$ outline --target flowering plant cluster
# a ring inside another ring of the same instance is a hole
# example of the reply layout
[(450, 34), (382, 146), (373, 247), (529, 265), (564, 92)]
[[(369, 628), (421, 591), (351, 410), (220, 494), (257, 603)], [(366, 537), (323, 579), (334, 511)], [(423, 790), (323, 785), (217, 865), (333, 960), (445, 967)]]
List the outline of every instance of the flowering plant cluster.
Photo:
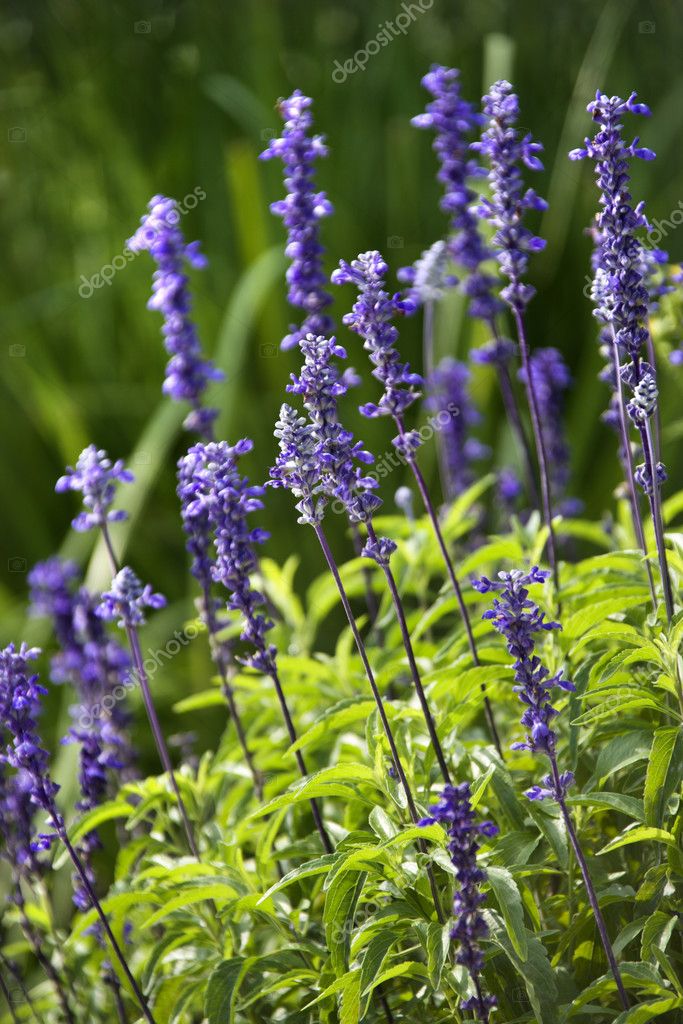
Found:
[[(545, 249), (534, 222), (546, 204), (525, 182), (526, 171), (541, 172), (540, 144), (519, 127), (520, 101), (509, 81), (494, 82), (480, 105), (465, 98), (457, 70), (435, 65), (422, 81), (431, 98), (412, 124), (433, 131), (447, 230), (410, 267), (394, 268), (376, 248), (326, 268), (321, 223), (334, 209), (315, 181), (316, 162), (329, 151), (314, 129), (313, 101), (298, 90), (278, 104), (284, 127), (262, 156), (283, 163), (285, 195), (270, 206), (286, 229), (286, 297), (299, 314), (281, 344), (298, 359), (271, 411), (273, 450), (218, 437), (217, 409), (206, 405), (206, 389), (224, 378), (205, 354), (193, 320), (188, 268), (205, 265), (196, 243), (186, 244), (174, 199), (155, 195), (129, 245), (155, 261), (150, 308), (161, 312), (168, 363), (162, 393), (190, 409), (176, 455), (178, 518), (162, 535), (184, 537), (191, 599), (164, 596), (118, 553), (127, 547), (133, 473), (93, 442), (57, 480), (56, 491), (83, 500), (71, 526), (96, 545), (90, 569), (48, 552), (29, 574), (30, 610), (47, 655), (20, 638), (0, 650), (0, 831), (7, 897), (0, 938), (0, 1023), (91, 1024), (221, 1024), (268, 1020), (305, 1024), (538, 1023), (676, 1021), (683, 1010), (681, 967), (683, 692), (680, 542), (670, 522), (683, 502), (665, 503), (656, 347), (648, 322), (674, 292), (658, 278), (667, 259), (645, 249), (643, 205), (630, 197), (629, 162), (655, 154), (622, 138), (622, 118), (649, 113), (643, 103), (598, 94), (588, 108), (599, 131), (571, 156), (596, 162), (601, 209), (593, 226), (593, 297), (620, 446), (614, 480), (626, 479), (607, 525), (582, 519), (563, 410), (573, 377), (559, 349), (539, 344), (527, 320), (534, 256)], [(376, 470), (376, 454), (350, 430), (352, 389), (362, 386), (372, 395), (358, 407), (370, 438), (385, 432), (406, 472), (393, 515)], [(149, 645), (176, 617), (194, 638), (181, 657), (186, 692), (172, 710)], [(306, 553), (307, 590), (296, 588), (297, 554), (280, 567), (267, 555), (278, 495), (289, 490)], [(467, 350), (471, 320), (461, 343), (436, 360), (438, 306), (452, 288), (460, 290), (482, 343)], [(487, 381), (505, 408), (511, 443), (496, 452), (474, 395), (473, 381)], [(345, 365), (356, 334), (369, 358), (370, 373)], [(438, 423), (433, 459), (418, 426), (424, 412)], [(61, 868), (70, 860), (72, 902), (67, 910)], [(345, 310), (335, 325), (331, 285), (354, 287), (334, 292)], [(422, 353), (409, 342), (416, 320), (423, 328)], [(65, 693), (71, 721), (52, 714)]]

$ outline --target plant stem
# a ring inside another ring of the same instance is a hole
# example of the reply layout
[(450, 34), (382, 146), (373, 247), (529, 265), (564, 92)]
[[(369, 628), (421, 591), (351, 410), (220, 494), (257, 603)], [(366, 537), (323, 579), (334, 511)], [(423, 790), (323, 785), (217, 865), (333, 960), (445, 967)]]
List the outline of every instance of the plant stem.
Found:
[[(277, 671), (274, 666), (269, 673), (274, 685), (291, 744), (295, 743), (298, 737), (291, 717), (282, 685)], [(310, 804), (314, 820), (324, 849), (326, 853), (332, 853), (334, 848), (323, 822), (317, 801), (312, 797)], [(307, 768), (301, 752), (297, 750), (294, 755), (302, 778), (306, 778), (308, 774)]]
[(128, 1024), (125, 1008), (122, 997), (120, 984), (113, 970), (107, 972), (104, 978), (105, 983), (111, 987), (116, 1007), (119, 1020), (119, 1024)]
[(66, 996), (63, 980), (50, 959), (43, 951), (40, 942), (26, 913), (23, 896), (17, 886), (17, 903), (20, 912), (22, 924), (22, 930), (38, 962), (53, 986), (59, 1003), (65, 1018), (69, 1024), (76, 1024), (73, 1014)]
[(247, 742), (246, 735), (235, 700), (233, 688), (230, 683), (228, 667), (223, 649), (217, 636), (219, 628), (211, 595), (210, 580), (202, 579), (202, 615), (207, 629), (212, 659), (218, 671), (221, 681), (222, 690), (225, 697), (243, 755), (252, 777), (256, 794), (260, 802), (263, 796), (263, 789), (261, 776), (254, 764), (253, 758)]
[(70, 841), (65, 827), (58, 815), (52, 812), (52, 824), (60, 839), (64, 844), (99, 919), (114, 953), (120, 964), (124, 974), (132, 989), (148, 1024), (156, 1024), (155, 1019), (141, 990), (128, 965), (124, 955), (115, 937), (95, 892), (91, 884), (86, 871), (76, 851)]
[(29, 1008), (34, 1019), (38, 1020), (33, 1002), (24, 982), (19, 969), (17, 965), (5, 957), (4, 954), (0, 953), (0, 962), (8, 973), (12, 976), (19, 986), (26, 1003)]
[[(624, 1011), (629, 1008), (629, 1001), (598, 901), (590, 875), (587, 862), (577, 836), (571, 815), (563, 796), (559, 796), (558, 801), (574, 853), (582, 874), (589, 902), (591, 906), (609, 966), (614, 977)], [(549, 754), (554, 785), (558, 796), (562, 791), (562, 785), (556, 755), (554, 751)]]
[[(408, 458), (408, 462), (418, 487), (426, 511), (430, 519), (434, 533), (446, 566), (447, 573), (457, 601), (467, 638), (468, 645), (474, 666), (480, 666), (478, 654), (469, 616), (441, 528), (436, 511), (433, 504), (423, 475), (414, 458)], [(484, 697), (484, 709), (491, 737), (502, 761), (504, 757), (490, 702), (486, 692), (486, 687), (483, 682), (480, 687)], [(405, 436), (405, 426), (401, 417), (394, 417), (400, 438)]]
[[(389, 722), (381, 695), (377, 686), (364, 644), (356, 623), (354, 615), (335, 560), (323, 529), (317, 522), (314, 529), (329, 568), (332, 574), (368, 680), (390, 750), (395, 772), (402, 786), (411, 818), (414, 824), (418, 824), (420, 819), (417, 809), (398, 751), (393, 733)], [(427, 865), (427, 875), (439, 923), (445, 922), (432, 867)], [(418, 849), (423, 853), (428, 852), (423, 840), (417, 840)]]
[[(194, 857), (200, 860), (192, 826), (178, 786), (172, 763), (153, 701), (139, 641), (139, 636), (135, 625), (126, 623), (125, 630), (131, 651), (135, 671), (141, 690), (146, 711), (159, 757), (163, 767), (169, 778), (177, 803), (189, 847)], [(114, 576), (119, 572), (119, 565), (106, 522), (101, 528), (103, 537)]]
[[(365, 592), (365, 600), (371, 625), (375, 624), (379, 610), (379, 604), (372, 588), (372, 573), (368, 568), (364, 568), (363, 573)], [(353, 523), (351, 525), (353, 547), (357, 557), (361, 557), (363, 542), (357, 524)]]
[(17, 1016), (14, 1007), (12, 995), (1, 973), (0, 974), (0, 988), (7, 1004), (12, 1020), (15, 1024), (19, 1024)]
[[(540, 496), (538, 488), (530, 443), (523, 425), (515, 395), (508, 366), (498, 362), (497, 371), (500, 389), (507, 418), (512, 431), (517, 437), (523, 458), (528, 491), (531, 501), (540, 506)], [(490, 327), (496, 341), (500, 341), (500, 334), (494, 322), (490, 322)]]
[[(433, 747), (444, 780), (447, 785), (451, 785), (451, 777), (424, 689), (415, 657), (402, 603), (393, 573), (388, 562), (381, 564), (393, 601), (415, 688)], [(377, 543), (378, 539), (372, 522), (368, 521), (366, 525), (369, 538), (373, 543)]]
[(633, 468), (633, 464), (624, 399), (623, 386), (621, 378), (618, 346), (613, 327), (612, 330), (612, 356), (617, 392), (621, 447), (623, 452), (623, 463), (625, 471), (633, 524), (636, 540), (644, 555), (649, 584), (653, 605), (653, 611), (657, 606), (657, 597), (644, 532)]
[(552, 508), (548, 462), (536, 392), (533, 384), (527, 339), (522, 313), (518, 308), (512, 308), (516, 325), (527, 397), (530, 411), (540, 475), (543, 518), (548, 531), (548, 556), (559, 603), (559, 576), (554, 529), (552, 519)]
[(670, 626), (673, 616), (673, 596), (667, 558), (662, 517), (660, 486), (657, 477), (657, 463), (654, 456), (652, 437), (649, 424), (647, 420), (643, 425), (639, 426), (647, 475), (651, 482), (651, 492), (648, 496), (655, 535), (667, 620)]

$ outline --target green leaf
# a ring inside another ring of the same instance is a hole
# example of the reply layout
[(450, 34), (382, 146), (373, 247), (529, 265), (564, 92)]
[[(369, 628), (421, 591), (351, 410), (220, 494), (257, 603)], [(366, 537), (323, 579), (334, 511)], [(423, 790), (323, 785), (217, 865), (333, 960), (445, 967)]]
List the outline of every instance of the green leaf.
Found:
[(644, 821), (644, 813), (643, 802), (636, 798), (621, 794), (605, 792), (593, 792), (567, 798), (567, 803), (573, 806), (585, 806), (595, 808), (612, 808), (640, 822)]
[(443, 925), (432, 921), (427, 927), (427, 953), (428, 969), (432, 986), (435, 992), (439, 990), (444, 965), (449, 951), (451, 940), (450, 933), (452, 928), (450, 921)]
[(295, 743), (291, 744), (288, 750), (290, 754), (309, 746), (321, 739), (328, 739), (332, 732), (336, 732), (359, 721), (365, 721), (369, 715), (376, 707), (374, 700), (366, 700), (362, 698), (348, 698), (336, 704), (331, 708), (316, 716), (316, 721), (314, 725), (298, 737)]
[(677, 916), (668, 914), (661, 911), (657, 911), (648, 918), (643, 930), (641, 945), (641, 959), (645, 961), (656, 962), (655, 948), (665, 952), (673, 930), (677, 922)]
[(641, 1003), (620, 1014), (613, 1024), (644, 1024), (675, 1009), (683, 1008), (683, 997), (670, 995), (662, 997), (646, 1003)]
[(651, 752), (648, 763), (645, 781), (644, 796), (645, 820), (648, 825), (658, 826), (662, 824), (662, 811), (665, 799), (666, 781), (677, 740), (680, 734), (680, 729), (673, 727), (665, 727), (657, 730), (654, 735)]
[(497, 903), (503, 915), (505, 921), (507, 932), (514, 949), (521, 961), (526, 961), (528, 954), (528, 946), (524, 921), (524, 911), (522, 901), (517, 884), (509, 871), (503, 867), (490, 866), (487, 870), (487, 879)]
[(204, 690), (183, 699), (173, 704), (173, 711), (178, 714), (199, 710), (203, 710), (210, 707), (226, 707), (226, 701), (222, 691), (218, 688)]
[(242, 957), (234, 957), (219, 964), (211, 974), (207, 986), (204, 1008), (204, 1013), (209, 1024), (232, 1024), (234, 1019), (235, 1000), (241, 983), (248, 968), (249, 961)]
[(182, 910), (199, 902), (211, 900), (217, 903), (223, 903), (231, 897), (236, 895), (236, 890), (230, 882), (213, 882), (210, 884), (190, 887), (186, 887), (179, 895), (167, 900), (161, 908), (153, 914), (144, 922), (143, 927), (150, 928), (176, 910)]
[[(108, 821), (117, 820), (130, 817), (134, 809), (132, 805), (123, 799), (104, 803), (85, 813), (69, 832), (69, 837), (72, 844), (77, 844), (81, 838)], [(55, 859), (54, 867), (59, 869), (69, 858), (68, 851), (63, 849)]]
[(652, 742), (650, 733), (642, 731), (632, 731), (616, 737), (612, 740), (600, 751), (597, 761), (595, 774), (599, 783), (621, 769), (641, 760), (646, 760), (649, 756)]
[(367, 876), (367, 872), (349, 871), (338, 875), (331, 884), (327, 892), (323, 914), (323, 923), (332, 966), (338, 977), (348, 970), (350, 939), (356, 907)]
[(320, 857), (315, 858), (288, 872), (268, 889), (260, 898), (258, 902), (263, 903), (273, 895), (299, 880), (328, 872), (336, 860), (336, 854), (326, 854)]
[(607, 853), (624, 846), (639, 842), (650, 841), (661, 842), (677, 849), (678, 845), (675, 836), (663, 829), (645, 826), (640, 826), (624, 832), (605, 846), (602, 850), (598, 851), (598, 856)]
[(361, 996), (365, 996), (365, 1004), (363, 1008), (363, 1017), (367, 1009), (370, 996), (365, 993), (382, 969), (391, 948), (396, 942), (398, 937), (395, 932), (383, 930), (373, 936), (368, 944), (361, 966), (359, 988)]
[(524, 961), (520, 959), (506, 934), (500, 928), (492, 937), (493, 941), (502, 948), (523, 980), (534, 1013), (539, 1024), (559, 1024), (559, 998), (555, 974), (550, 964), (545, 947), (530, 931), (527, 935), (528, 956)]

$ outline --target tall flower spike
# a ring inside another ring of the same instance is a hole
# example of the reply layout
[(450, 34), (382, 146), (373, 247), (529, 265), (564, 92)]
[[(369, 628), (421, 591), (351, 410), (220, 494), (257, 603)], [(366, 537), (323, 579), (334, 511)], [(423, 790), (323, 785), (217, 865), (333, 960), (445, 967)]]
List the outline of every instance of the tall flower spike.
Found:
[(587, 894), (610, 968), (614, 976), (622, 1007), (627, 1010), (629, 1004), (619, 969), (590, 875), (586, 859), (578, 839), (566, 798), (567, 792), (574, 780), (573, 773), (559, 771), (556, 746), (557, 736), (550, 724), (558, 713), (551, 701), (551, 690), (556, 686), (570, 692), (575, 690), (573, 683), (563, 678), (560, 672), (553, 676), (535, 653), (536, 634), (562, 628), (558, 622), (546, 621), (545, 615), (529, 596), (529, 587), (545, 581), (550, 575), (534, 566), (526, 574), (520, 570), (499, 573), (497, 582), (484, 577), (472, 583), (480, 593), (498, 592), (500, 596), (493, 599), (493, 608), (484, 613), (484, 618), (491, 621), (495, 629), (505, 637), (508, 651), (514, 658), (515, 683), (514, 690), (525, 707), (521, 721), (526, 730), (525, 740), (513, 744), (513, 749), (524, 749), (545, 755), (550, 763), (551, 773), (543, 778), (542, 785), (533, 785), (525, 794), (531, 800), (553, 799), (557, 801), (578, 863), (581, 870)]
[(437, 414), (439, 436), (443, 438), (445, 489), (447, 499), (451, 500), (466, 489), (474, 481), (473, 463), (491, 456), (490, 449), (470, 435), (470, 429), (480, 423), (481, 417), (469, 393), (470, 372), (466, 364), (446, 356), (427, 380), (427, 407)]
[(325, 312), (332, 300), (325, 287), (327, 279), (322, 266), (323, 249), (319, 237), (319, 220), (334, 211), (325, 193), (315, 191), (315, 161), (328, 153), (323, 136), (310, 134), (314, 122), (310, 111), (312, 100), (296, 90), (291, 96), (279, 102), (279, 111), (284, 121), (282, 136), (271, 140), (261, 159), (279, 158), (284, 163), (286, 197), (271, 204), (271, 211), (282, 218), (287, 230), (287, 246), (285, 252), (291, 263), (287, 272), (288, 298), (291, 305), (304, 311), (305, 318), (300, 327), (292, 326), (281, 347), (287, 349), (294, 347), (309, 333), (329, 335), (333, 328), (332, 320)]
[[(649, 108), (632, 94), (625, 101), (617, 96), (609, 97), (599, 91), (587, 109), (599, 127), (593, 139), (586, 139), (583, 147), (569, 153), (571, 160), (590, 159), (595, 162), (601, 209), (597, 218), (593, 297), (596, 304), (595, 315), (610, 331), (613, 349), (613, 382), (617, 390), (619, 423), (632, 507), (636, 515), (637, 497), (634, 484), (639, 484), (648, 496), (656, 540), (667, 618), (673, 617), (673, 595), (668, 567), (661, 510), (660, 485), (665, 478), (665, 467), (658, 462), (649, 421), (657, 406), (653, 403), (647, 415), (632, 417), (640, 435), (645, 463), (633, 474), (626, 411), (633, 413), (633, 402), (627, 408), (622, 388), (623, 383), (634, 393), (644, 375), (651, 376), (656, 390), (655, 369), (644, 361), (653, 353), (647, 323), (648, 308), (651, 300), (648, 288), (649, 270), (638, 231), (648, 226), (642, 201), (634, 207), (630, 191), (629, 161), (634, 158), (653, 160), (654, 152), (638, 145), (638, 137), (628, 145), (624, 142), (622, 118), (627, 113), (649, 116)], [(641, 525), (637, 533), (640, 544), (644, 532)], [(630, 361), (621, 367), (623, 355)]]
[(556, 589), (560, 588), (547, 455), (538, 400), (529, 368), (530, 358), (523, 312), (536, 291), (524, 281), (530, 254), (541, 251), (545, 246), (545, 241), (531, 232), (523, 221), (529, 210), (544, 210), (548, 205), (531, 189), (524, 189), (521, 167), (542, 171), (543, 166), (537, 154), (543, 149), (539, 143), (533, 142), (530, 134), (522, 137), (518, 128), (519, 102), (508, 81), (499, 81), (493, 85), (483, 101), (487, 124), (479, 142), (472, 143), (472, 147), (488, 159), (491, 198), (482, 198), (477, 208), (478, 215), (488, 220), (495, 229), (492, 244), (502, 273), (510, 282), (500, 293), (511, 308), (515, 322), (540, 475), (540, 492), (544, 522), (548, 532), (548, 553)]
[(545, 210), (548, 204), (531, 189), (524, 189), (520, 164), (532, 170), (542, 170), (543, 166), (537, 155), (542, 149), (541, 144), (534, 142), (529, 134), (520, 139), (517, 123), (519, 118), (519, 102), (509, 82), (498, 81), (484, 98), (484, 112), (488, 121), (480, 141), (472, 143), (471, 147), (489, 160), (490, 168), (491, 199), (481, 198), (476, 210), (479, 216), (489, 221), (495, 229), (493, 247), (502, 272), (511, 283), (501, 291), (501, 297), (514, 309), (522, 311), (533, 296), (535, 290), (523, 281), (527, 269), (529, 254), (541, 251), (545, 246), (545, 241), (532, 233), (524, 224), (524, 216), (528, 210)]
[(154, 593), (150, 584), (143, 585), (133, 570), (128, 566), (123, 566), (112, 580), (111, 590), (103, 593), (96, 613), (105, 620), (114, 620), (118, 618), (118, 624), (120, 628), (143, 625), (146, 621), (144, 608), (160, 609), (166, 605), (166, 599), (162, 594)]
[[(472, 156), (469, 139), (483, 121), (482, 115), (476, 112), (473, 105), (461, 98), (459, 70), (434, 64), (421, 83), (433, 98), (427, 105), (425, 112), (411, 119), (414, 126), (434, 130), (435, 136), (433, 144), (440, 166), (437, 177), (445, 189), (440, 204), (442, 210), (449, 215), (451, 232), (448, 242), (448, 252), (453, 261), (466, 270), (467, 276), (462, 287), (469, 300), (469, 313), (474, 316), (491, 322), (502, 308), (502, 303), (491, 293), (496, 282), (493, 276), (481, 270), (481, 264), (493, 256), (482, 240), (476, 215), (470, 209), (478, 196), (469, 181), (486, 173)], [(401, 279), (406, 280), (405, 268)]]
[(128, 514), (122, 510), (110, 510), (115, 497), (117, 483), (131, 483), (134, 478), (132, 473), (125, 468), (122, 459), (112, 463), (105, 451), (97, 449), (95, 445), (90, 445), (80, 454), (75, 467), (67, 467), (66, 474), (58, 480), (55, 490), (61, 493), (71, 490), (81, 492), (83, 496), (83, 503), (89, 511), (82, 511), (72, 522), (73, 528), (80, 532), (104, 526), (110, 522), (125, 520)]
[(491, 1010), (496, 1004), (495, 997), (482, 993), (481, 976), (484, 959), (479, 942), (488, 936), (489, 930), (481, 910), (485, 897), (479, 888), (486, 879), (486, 874), (477, 864), (478, 836), (489, 838), (498, 834), (498, 828), (489, 821), (477, 823), (471, 805), (471, 794), (469, 782), (446, 786), (438, 803), (429, 808), (429, 816), (420, 821), (421, 825), (439, 823), (446, 829), (449, 839), (448, 848), (459, 885), (454, 895), (453, 906), (454, 921), (450, 932), (451, 938), (458, 943), (457, 963), (466, 967), (474, 985), (475, 994), (461, 1003), (462, 1011), (471, 1010), (482, 1024), (487, 1024)]
[[(360, 335), (375, 367), (373, 374), (385, 388), (378, 404), (369, 403), (361, 407), (361, 413), (369, 417), (390, 415), (399, 431), (392, 444), (408, 464), (418, 486), (425, 509), (429, 516), (462, 617), (473, 662), (479, 664), (476, 646), (467, 610), (440, 524), (425, 481), (416, 460), (416, 453), (421, 444), (419, 431), (405, 429), (404, 413), (420, 394), (417, 389), (422, 383), (421, 377), (411, 371), (409, 365), (402, 363), (396, 346), (398, 331), (392, 321), (397, 314), (410, 308), (410, 304), (396, 296), (390, 297), (383, 287), (387, 266), (378, 251), (369, 251), (350, 263), (343, 261), (331, 277), (335, 284), (353, 283), (359, 292), (351, 312), (343, 318), (344, 322), (355, 333)], [(485, 695), (485, 711), (492, 738), (500, 753), (501, 749), (490, 703)]]
[(173, 399), (190, 403), (192, 410), (184, 421), (185, 429), (207, 437), (212, 436), (213, 422), (219, 411), (203, 405), (204, 393), (210, 381), (222, 380), (224, 375), (203, 355), (195, 326), (191, 318), (191, 302), (188, 277), (185, 272), (185, 264), (201, 269), (206, 266), (206, 259), (199, 251), (199, 242), (186, 243), (179, 223), (181, 215), (176, 200), (158, 194), (149, 201), (147, 214), (142, 217), (140, 226), (127, 243), (132, 252), (148, 251), (158, 266), (153, 277), (152, 295), (147, 308), (160, 311), (164, 318), (163, 331), (165, 348), (170, 356), (162, 391)]
[[(228, 608), (239, 613), (242, 627), (241, 639), (247, 646), (246, 651), (238, 660), (270, 678), (274, 685), (290, 742), (295, 744), (297, 735), (279, 676), (276, 647), (267, 640), (274, 623), (263, 613), (265, 599), (252, 584), (252, 576), (257, 568), (256, 546), (267, 539), (269, 533), (248, 523), (250, 514), (262, 508), (263, 486), (250, 484), (239, 472), (239, 459), (253, 448), (251, 440), (244, 438), (231, 447), (226, 441), (195, 446), (190, 452), (194, 460), (195, 498), (186, 508), (191, 516), (195, 509), (206, 512), (214, 535), (215, 561), (212, 567), (213, 579), (225, 587), (228, 593)], [(333, 847), (325, 826), (316, 799), (309, 802), (325, 853), (332, 852)], [(295, 757), (301, 776), (306, 778), (307, 768), (302, 754), (297, 750)]]

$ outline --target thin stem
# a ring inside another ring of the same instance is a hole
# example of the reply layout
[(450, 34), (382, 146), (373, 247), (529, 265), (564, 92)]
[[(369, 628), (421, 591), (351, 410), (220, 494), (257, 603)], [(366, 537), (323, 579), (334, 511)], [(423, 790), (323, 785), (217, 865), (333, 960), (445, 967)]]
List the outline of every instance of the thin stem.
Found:
[(4, 997), (14, 1024), (19, 1024), (17, 1015), (14, 1008), (12, 995), (1, 973), (0, 974), (0, 989)]
[[(435, 723), (428, 703), (415, 657), (402, 603), (394, 576), (388, 561), (380, 563), (392, 597), (408, 660), (414, 685), (431, 740), (444, 780), (447, 785), (451, 785), (451, 779), (448, 767), (438, 735)], [(366, 524), (368, 535), (371, 541), (376, 544), (378, 539), (373, 525), (369, 520)]]
[(652, 438), (648, 422), (639, 426), (647, 476), (651, 483), (651, 492), (648, 496), (655, 535), (667, 620), (671, 624), (673, 613), (673, 598), (666, 551), (661, 506), (661, 496), (659, 483), (657, 477), (657, 466), (654, 455)]
[(17, 965), (0, 953), (0, 962), (8, 973), (12, 976), (20, 988), (27, 1005), (29, 1008), (33, 1017), (38, 1020), (33, 1001), (27, 989)]
[(513, 312), (516, 325), (527, 397), (530, 411), (540, 475), (543, 518), (548, 531), (548, 555), (556, 591), (559, 601), (559, 573), (556, 550), (556, 542), (552, 518), (552, 507), (547, 455), (544, 440), (539, 408), (531, 371), (529, 353), (524, 323), (521, 311), (513, 307)]
[(219, 628), (211, 595), (210, 584), (209, 580), (202, 580), (202, 606), (203, 618), (207, 628), (209, 643), (212, 659), (218, 671), (221, 681), (222, 690), (225, 697), (243, 755), (252, 777), (257, 798), (261, 801), (263, 794), (263, 788), (261, 776), (255, 766), (251, 752), (249, 748), (240, 714), (235, 701), (234, 692), (229, 680), (228, 668), (222, 648), (217, 636)]
[(116, 976), (113, 971), (109, 971), (105, 976), (105, 983), (111, 987), (119, 1020), (119, 1024), (128, 1024), (125, 1008), (122, 997), (120, 984)]
[(617, 391), (620, 439), (623, 456), (623, 464), (625, 471), (634, 531), (638, 545), (643, 551), (653, 605), (653, 611), (657, 606), (657, 597), (645, 537), (634, 474), (631, 449), (620, 368), (620, 358), (614, 328), (612, 328), (612, 358)]
[[(408, 462), (418, 487), (426, 511), (430, 519), (435, 536), (445, 563), (448, 576), (456, 598), (465, 630), (469, 649), (474, 665), (479, 667), (480, 663), (469, 616), (455, 571), (441, 528), (436, 511), (432, 502), (423, 474), (414, 458), (408, 458)], [(486, 687), (483, 682), (480, 687), (484, 697), (484, 710), (491, 737), (502, 761), (504, 757), (490, 702), (486, 692)], [(401, 417), (394, 417), (400, 437), (405, 437), (405, 427)]]
[[(335, 581), (346, 616), (354, 638), (377, 708), (382, 725), (390, 750), (395, 772), (403, 789), (411, 818), (414, 824), (418, 824), (420, 820), (415, 802), (400, 758), (393, 733), (387, 717), (383, 701), (375, 680), (363, 641), (357, 626), (349, 600), (326, 536), (320, 524), (314, 524), (314, 529), (329, 568)], [(431, 864), (426, 869), (433, 899), (439, 922), (443, 924), (445, 921)], [(423, 853), (428, 852), (423, 840), (418, 840), (418, 849)]]
[[(372, 588), (372, 573), (369, 568), (364, 567), (363, 571), (363, 575), (365, 591), (365, 601), (368, 612), (370, 624), (372, 625), (376, 622), (379, 610), (379, 604)], [(355, 552), (357, 557), (361, 556), (363, 546), (363, 542), (357, 524), (351, 524), (352, 540)]]
[[(276, 668), (273, 666), (269, 673), (274, 685), (291, 744), (295, 743), (298, 737), (291, 717), (282, 685)], [(316, 800), (312, 797), (310, 804), (314, 820), (324, 848), (326, 853), (332, 853), (334, 848), (326, 829)], [(306, 778), (308, 774), (307, 768), (301, 752), (297, 750), (294, 755), (302, 778)]]
[(479, 1005), (479, 1009), (473, 1008), (473, 1016), (476, 1021), (481, 1021), (481, 1024), (489, 1024), (490, 1014), (485, 1002), (479, 974), (471, 974), (477, 996)]
[(515, 397), (509, 369), (506, 365), (497, 364), (497, 369), (499, 384), (508, 421), (512, 431), (517, 437), (523, 458), (528, 491), (531, 501), (538, 506), (540, 502), (540, 498), (533, 461), (530, 443), (523, 425)]
[(40, 942), (26, 913), (23, 896), (18, 889), (17, 894), (17, 904), (20, 910), (22, 931), (27, 939), (38, 962), (51, 982), (63, 1013), (69, 1024), (76, 1024), (76, 1022), (67, 999), (62, 978), (50, 959), (43, 951)]
[[(655, 409), (654, 418), (655, 426), (653, 443), (655, 463), (659, 462), (661, 449), (661, 416), (659, 403), (657, 403)], [(648, 360), (655, 373), (655, 379), (657, 376), (657, 370), (656, 355), (653, 341), (650, 329), (648, 323), (648, 328), (646, 346), (647, 350)]]
[[(558, 802), (567, 830), (569, 838), (582, 874), (586, 891), (595, 919), (605, 953), (618, 990), (623, 1009), (627, 1010), (630, 1005), (617, 962), (600, 908), (584, 854), (578, 839), (570, 812), (563, 796), (559, 796)], [(554, 785), (558, 795), (562, 793), (562, 785), (556, 755), (554, 751), (549, 755)]]
[(201, 860), (195, 839), (193, 828), (178, 786), (177, 780), (152, 697), (148, 679), (145, 669), (137, 631), (133, 625), (126, 623), (125, 628), (132, 654), (136, 674), (139, 681), (145, 707), (159, 756), (164, 770), (168, 775), (171, 786), (175, 796), (189, 847), (193, 855), (197, 860)]
[(141, 990), (128, 965), (124, 955), (115, 937), (83, 865), (70, 840), (63, 824), (59, 818), (53, 814), (52, 823), (60, 839), (64, 844), (99, 919), (114, 953), (120, 964), (123, 972), (133, 991), (148, 1024), (156, 1024), (155, 1019)]
[[(194, 857), (200, 860), (192, 826), (179, 789), (171, 760), (154, 704), (140, 646), (138, 632), (134, 625), (126, 623), (125, 628), (137, 677), (139, 682), (145, 707), (159, 757), (169, 780), (176, 799), (189, 847)], [(107, 524), (103, 522), (101, 530), (114, 576), (119, 572), (118, 559), (114, 550)]]

